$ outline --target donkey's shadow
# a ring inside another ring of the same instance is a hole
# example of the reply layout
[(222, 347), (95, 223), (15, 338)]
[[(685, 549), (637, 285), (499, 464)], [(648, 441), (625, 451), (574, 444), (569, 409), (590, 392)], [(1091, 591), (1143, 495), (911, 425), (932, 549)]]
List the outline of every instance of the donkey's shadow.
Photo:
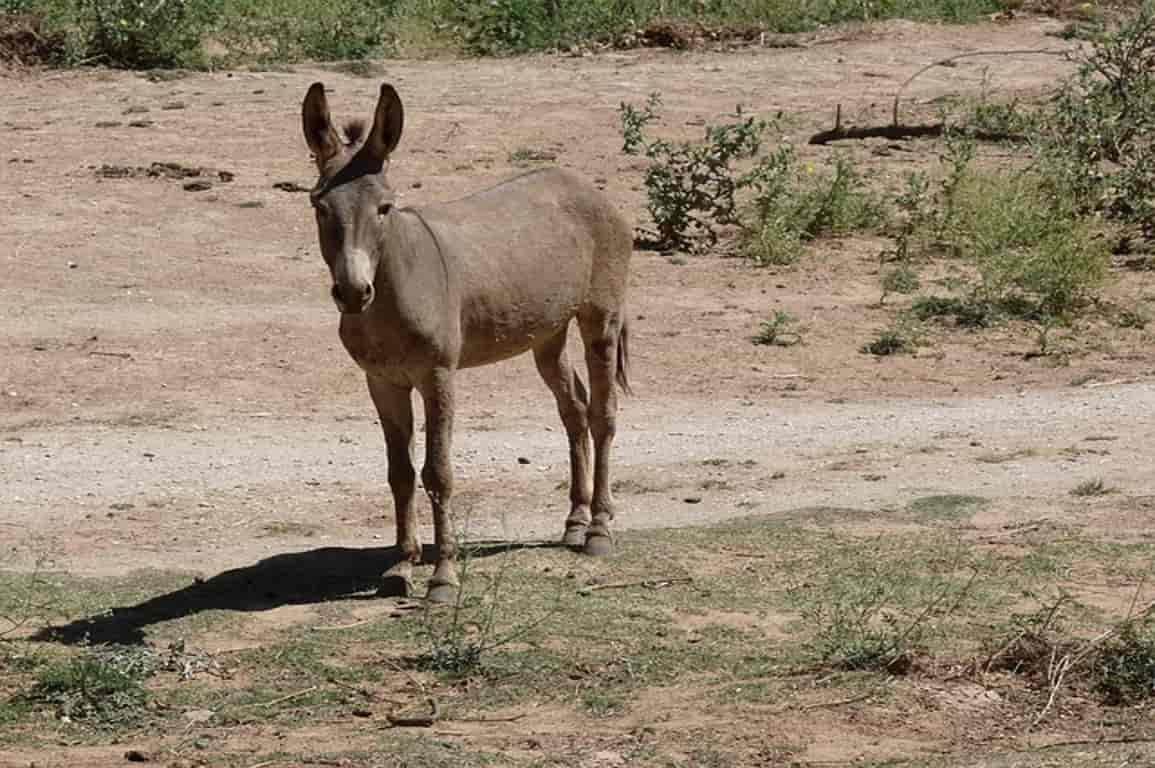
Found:
[[(98, 615), (77, 619), (65, 625), (41, 630), (33, 639), (71, 644), (139, 644), (144, 642), (146, 627), (164, 621), (186, 617), (208, 610), (261, 611), (288, 605), (319, 603), (337, 599), (372, 599), (384, 572), (397, 563), (400, 556), (395, 547), (366, 548), (326, 547), (307, 551), (272, 556), (251, 565), (225, 571), (210, 578), (131, 606), (117, 607)], [(515, 549), (554, 547), (562, 545), (551, 542), (482, 541), (465, 544), (462, 552), (473, 558), (494, 556)], [(423, 552), (423, 562), (432, 562), (435, 557), (434, 547), (426, 545)]]

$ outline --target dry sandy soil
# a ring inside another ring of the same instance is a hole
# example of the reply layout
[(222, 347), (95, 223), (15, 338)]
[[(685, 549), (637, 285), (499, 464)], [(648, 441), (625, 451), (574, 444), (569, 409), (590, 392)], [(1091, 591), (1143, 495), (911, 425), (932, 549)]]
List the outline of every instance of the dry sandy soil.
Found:
[[(152, 566), (214, 573), (279, 553), (330, 545), (363, 546), (393, 539), (382, 445), (362, 379), (336, 340), (336, 321), (305, 195), (273, 188), (279, 181), (311, 186), (311, 165), (299, 131), (299, 103), (309, 82), (325, 80), (336, 117), (365, 115), (378, 83), (317, 67), (281, 72), (219, 72), (164, 82), (113, 72), (9, 73), (2, 78), (0, 174), (0, 534), (5, 568), (27, 568), (48, 541), (61, 568), (100, 577)], [(931, 493), (970, 493), (993, 499), (1006, 514), (991, 525), (1036, 515), (1081, 480), (1097, 477), (1131, 494), (1152, 493), (1155, 395), (1149, 333), (1104, 327), (1071, 336), (1063, 361), (1025, 357), (1036, 341), (1023, 331), (941, 332), (915, 355), (878, 359), (858, 351), (894, 311), (877, 305), (877, 239), (851, 238), (819, 243), (795, 268), (758, 270), (732, 258), (692, 257), (681, 266), (654, 252), (635, 252), (631, 299), (634, 397), (623, 401), (616, 455), (621, 528), (677, 526), (802, 507), (898, 505)], [(616, 107), (662, 92), (664, 135), (691, 138), (739, 103), (762, 115), (787, 114), (786, 137), (798, 141), (829, 124), (836, 104), (853, 120), (884, 120), (895, 88), (926, 62), (978, 49), (1062, 48), (1054, 21), (1028, 20), (966, 28), (890, 23), (809, 40), (802, 48), (679, 53), (652, 51), (491, 61), (388, 61), (383, 66), (407, 104), (406, 129), (390, 177), (407, 205), (460, 196), (519, 170), (509, 156), (522, 147), (554, 153), (559, 163), (595, 178), (634, 221), (643, 222), (642, 162), (621, 154)], [(565, 512), (566, 445), (551, 400), (527, 357), (462, 374), (456, 458), (460, 514), (468, 511), (471, 535), (545, 539), (558, 535)], [(915, 110), (946, 94), (1036, 93), (1070, 69), (1058, 56), (969, 59), (922, 75), (906, 92)], [(936, 158), (937, 145), (912, 141), (887, 151), (878, 145), (845, 147), (883, 183)], [(207, 167), (236, 175), (197, 192), (170, 178), (97, 176), (100, 166), (147, 166), (155, 161)], [(802, 319), (804, 344), (788, 349), (751, 344), (759, 322), (781, 307)], [(1155, 290), (1151, 273), (1116, 271), (1108, 296), (1126, 307)], [(1110, 451), (1063, 451), (1090, 438), (1110, 439)], [(820, 163), (833, 149), (802, 147), (806, 158)], [(723, 472), (710, 459), (757, 463)]]

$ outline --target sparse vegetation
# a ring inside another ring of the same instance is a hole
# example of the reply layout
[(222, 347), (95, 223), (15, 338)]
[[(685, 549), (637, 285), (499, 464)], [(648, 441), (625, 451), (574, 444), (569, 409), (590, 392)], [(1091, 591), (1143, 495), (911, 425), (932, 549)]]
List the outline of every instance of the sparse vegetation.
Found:
[(1095, 478), (1080, 482), (1069, 493), (1073, 496), (1080, 497), (1090, 497), (1102, 495), (1109, 492), (1109, 490), (1101, 478)]
[(840, 551), (821, 583), (794, 588), (790, 594), (797, 600), (802, 621), (812, 633), (811, 649), (818, 661), (833, 668), (847, 670), (869, 670), (898, 674), (908, 672), (935, 626), (951, 620), (967, 599), (977, 577), (977, 571), (961, 582), (955, 580), (954, 571), (963, 565), (961, 553), (952, 558), (943, 572), (913, 573), (897, 560), (882, 554), (884, 545), (880, 540), (853, 550)]
[[(488, 55), (504, 55), (588, 45), (633, 45), (646, 38), (645, 30), (652, 24), (683, 24), (722, 29), (733, 25), (758, 26), (769, 32), (797, 32), (835, 23), (897, 17), (966, 22), (998, 9), (996, 0), (903, 0), (867, 6), (832, 2), (807, 4), (792, 0), (769, 3), (702, 3), (691, 0), (633, 0), (627, 3), (596, 0), (394, 0), (379, 3), (252, 0), (7, 0), (0, 5), (0, 14), (35, 14), (45, 19), (49, 29), (67, 32), (71, 61), (135, 68), (215, 65), (221, 63), (282, 63), (302, 59), (359, 59), (381, 55), (449, 51)], [(215, 44), (211, 56), (204, 43), (210, 39)]]

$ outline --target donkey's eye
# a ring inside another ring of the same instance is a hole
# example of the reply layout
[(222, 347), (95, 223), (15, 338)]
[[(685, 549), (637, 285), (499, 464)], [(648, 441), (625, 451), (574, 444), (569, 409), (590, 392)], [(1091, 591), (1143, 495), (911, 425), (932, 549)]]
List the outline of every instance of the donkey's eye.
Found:
[(389, 214), (392, 209), (392, 203), (383, 203), (378, 206), (377, 212), (379, 216), (383, 217)]

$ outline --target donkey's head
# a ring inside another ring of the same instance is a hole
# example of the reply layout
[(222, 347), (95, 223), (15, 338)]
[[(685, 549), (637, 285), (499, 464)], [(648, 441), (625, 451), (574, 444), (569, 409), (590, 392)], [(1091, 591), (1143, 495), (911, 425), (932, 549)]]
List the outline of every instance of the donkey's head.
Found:
[(332, 123), (323, 85), (315, 82), (308, 90), (302, 106), (302, 119), (305, 139), (316, 160), (320, 176), (310, 195), (316, 218), (322, 255), (330, 270), (333, 282), (332, 296), (342, 313), (356, 314), (366, 309), (374, 299), (374, 282), (380, 257), (379, 245), (385, 224), (393, 209), (394, 195), (386, 180), (389, 157), (399, 141), (403, 125), (403, 108), (396, 90), (389, 84), (382, 85), (371, 129), (366, 135), (363, 122), (347, 123), (343, 138)]

